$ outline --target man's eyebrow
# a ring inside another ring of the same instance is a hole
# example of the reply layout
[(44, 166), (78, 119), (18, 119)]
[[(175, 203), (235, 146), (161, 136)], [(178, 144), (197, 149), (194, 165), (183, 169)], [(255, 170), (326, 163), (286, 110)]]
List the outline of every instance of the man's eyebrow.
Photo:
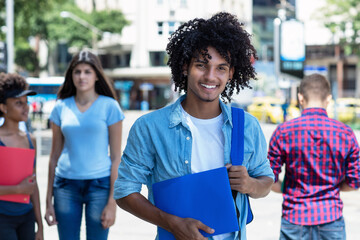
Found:
[(195, 62), (204, 63), (206, 64), (207, 62), (205, 60), (197, 59), (199, 58), (195, 59)]
[(219, 64), (219, 66), (225, 66), (230, 67), (230, 64), (228, 63), (221, 63), (223, 64)]
[[(209, 61), (207, 61), (199, 59), (195, 59), (195, 62), (207, 64), (209, 64)], [(230, 64), (226, 62), (222, 63), (217, 65), (220, 66), (225, 66), (230, 67)]]

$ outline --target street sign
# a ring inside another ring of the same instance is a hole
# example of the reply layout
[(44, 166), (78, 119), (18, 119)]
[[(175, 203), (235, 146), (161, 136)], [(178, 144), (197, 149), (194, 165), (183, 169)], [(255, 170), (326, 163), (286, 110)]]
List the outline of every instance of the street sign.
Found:
[(281, 22), (280, 27), (280, 73), (288, 74), (289, 75), (302, 79), (304, 75), (305, 49), (304, 31), (304, 27), (303, 23), (297, 20), (294, 19)]

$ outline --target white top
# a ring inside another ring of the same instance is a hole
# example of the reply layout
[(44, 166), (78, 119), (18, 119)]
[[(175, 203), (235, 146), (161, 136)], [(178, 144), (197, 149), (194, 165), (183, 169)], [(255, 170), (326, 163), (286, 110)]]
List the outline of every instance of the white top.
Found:
[[(217, 168), (224, 166), (224, 141), (225, 143), (224, 135), (222, 131), (223, 119), (223, 115), (221, 114), (215, 118), (209, 119), (200, 119), (193, 117), (187, 113), (182, 109), (183, 116), (186, 120), (191, 132), (192, 136), (192, 147), (191, 168), (193, 173), (195, 173)], [(211, 237), (215, 240), (219, 240), (232, 239), (233, 233), (227, 233), (225, 234), (218, 235)]]

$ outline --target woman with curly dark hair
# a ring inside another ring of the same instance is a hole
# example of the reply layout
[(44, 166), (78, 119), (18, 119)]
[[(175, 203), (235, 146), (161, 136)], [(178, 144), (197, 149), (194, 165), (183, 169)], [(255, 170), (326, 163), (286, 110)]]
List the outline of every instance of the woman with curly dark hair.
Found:
[[(231, 166), (230, 151), (232, 128), (232, 109), (219, 99), (230, 102), (232, 94), (245, 87), (249, 87), (249, 81), (257, 76), (250, 60), (256, 57), (256, 52), (250, 41), (250, 36), (244, 29), (235, 16), (225, 12), (221, 12), (208, 19), (195, 19), (183, 24), (171, 37), (167, 49), (172, 76), (177, 90), (185, 91), (185, 95), (179, 98), (174, 104), (140, 117), (134, 124), (130, 132), (125, 150), (119, 167), (118, 178), (115, 183), (114, 190), (114, 196), (119, 206), (127, 211), (168, 231), (177, 239), (207, 239), (201, 233), (200, 229), (209, 235), (211, 239), (246, 239), (246, 229), (248, 202), (245, 202), (246, 194), (254, 198), (259, 198), (267, 195), (273, 182), (273, 174), (267, 158), (267, 147), (265, 139), (258, 122), (253, 116), (245, 113), (244, 130), (244, 166)], [(152, 184), (169, 179), (226, 166), (228, 170), (231, 189), (236, 193), (236, 205), (239, 212), (239, 218), (240, 232), (221, 232), (206, 225), (201, 221), (191, 218), (184, 218), (167, 213), (153, 205), (154, 201)], [(142, 184), (147, 184), (149, 191), (148, 200), (140, 194)]]
[[(16, 185), (0, 185), (0, 196), (5, 195), (30, 195), (30, 202), (20, 202), (11, 200), (8, 198), (1, 198), (0, 203), (0, 239), (7, 239), (30, 240), (43, 240), (43, 226), (41, 217), (39, 191), (36, 179), (36, 162), (34, 159), (33, 174), (25, 178)], [(28, 85), (23, 77), (17, 74), (8, 74), (0, 73), (0, 117), (4, 117), (4, 123), (0, 128), (0, 146), (3, 147), (16, 149), (20, 148), (36, 150), (36, 139), (32, 134), (23, 131), (19, 129), (19, 122), (25, 121), (26, 122), (28, 118), (29, 108), (27, 100), (27, 96), (37, 94), (33, 91), (28, 89)], [(9, 169), (0, 169), (3, 171), (9, 171)], [(38, 225), (35, 231), (35, 221)], [(32, 166), (32, 161), (29, 165)]]

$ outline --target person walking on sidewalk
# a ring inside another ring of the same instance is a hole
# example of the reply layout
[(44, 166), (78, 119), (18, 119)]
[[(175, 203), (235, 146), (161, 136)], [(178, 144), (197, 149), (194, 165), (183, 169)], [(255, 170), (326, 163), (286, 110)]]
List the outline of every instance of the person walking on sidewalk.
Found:
[[(331, 99), (330, 85), (326, 78), (319, 74), (313, 74), (305, 77), (301, 82), (298, 95), (299, 103), (303, 109), (301, 117), (289, 121), (279, 125), (274, 132), (270, 140), (268, 156), (275, 175), (275, 183), (272, 188), (275, 192), (283, 193), (283, 199), (280, 239), (293, 240), (322, 239), (346, 239), (344, 218), (342, 213), (343, 203), (340, 197), (340, 191), (352, 191), (360, 188), (360, 171), (359, 148), (355, 135), (350, 127), (336, 120), (329, 118), (325, 109)], [(285, 175), (283, 184), (278, 178), (283, 163), (285, 166)]]
[[(254, 198), (259, 198), (267, 195), (273, 182), (273, 173), (266, 155), (267, 151), (266, 141), (257, 120), (249, 114), (245, 113), (245, 153), (243, 166), (231, 166), (230, 152), (232, 125), (231, 110), (223, 101), (231, 101), (231, 97), (234, 91), (248, 86), (251, 79), (256, 77), (252, 62), (252, 57), (256, 57), (256, 52), (250, 41), (250, 35), (245, 31), (237, 18), (229, 13), (221, 12), (208, 19), (193, 19), (183, 24), (171, 36), (167, 49), (172, 76), (176, 89), (186, 93), (174, 103), (166, 107), (143, 116), (138, 119), (131, 128), (118, 173), (118, 178), (115, 183), (114, 197), (121, 208), (149, 222), (168, 230), (178, 239), (190, 240), (195, 239), (207, 239), (201, 234), (200, 229), (212, 235), (215, 230), (199, 221), (191, 218), (182, 218), (166, 213), (155, 206), (153, 200), (152, 184), (161, 181), (185, 175), (222, 167), (227, 164), (231, 189), (237, 192), (236, 205), (240, 212), (241, 239), (246, 239), (246, 230), (247, 206), (242, 197), (246, 194)], [(240, 233), (234, 232), (211, 237), (210, 239), (239, 239)], [(140, 193), (142, 184), (146, 184), (149, 190), (148, 200)]]
[[(30, 195), (30, 203), (22, 203), (0, 200), (0, 239), (13, 240), (43, 240), (43, 227), (41, 215), (39, 192), (36, 176), (36, 160), (34, 166), (33, 175), (26, 177), (18, 185), (0, 185), (0, 195), (19, 194), (23, 194)], [(26, 122), (28, 119), (29, 108), (27, 100), (27, 96), (36, 94), (37, 93), (28, 89), (28, 85), (23, 77), (17, 74), (8, 74), (0, 73), (0, 117), (4, 117), (4, 122), (0, 129), (0, 146), (5, 147), (17, 148), (36, 149), (36, 139), (29, 132), (25, 132), (19, 129), (19, 123), (22, 121)], [(35, 221), (37, 225), (37, 229), (35, 232)], [(1, 169), (3, 172), (7, 169)]]
[[(109, 228), (114, 224), (116, 211), (116, 204), (113, 198), (113, 184), (117, 176), (117, 171), (121, 156), (121, 141), (123, 113), (116, 99), (114, 89), (109, 80), (105, 77), (99, 58), (89, 51), (82, 51), (73, 57), (66, 72), (65, 80), (58, 93), (58, 99), (50, 117), (52, 128), (52, 146), (49, 164), (48, 187), (46, 199), (46, 212), (45, 219), (50, 226), (57, 224), (60, 240), (73, 240), (80, 239), (80, 230), (83, 206), (85, 206), (86, 228), (87, 239), (102, 240), (107, 239)], [(107, 151), (110, 146), (110, 155)]]

